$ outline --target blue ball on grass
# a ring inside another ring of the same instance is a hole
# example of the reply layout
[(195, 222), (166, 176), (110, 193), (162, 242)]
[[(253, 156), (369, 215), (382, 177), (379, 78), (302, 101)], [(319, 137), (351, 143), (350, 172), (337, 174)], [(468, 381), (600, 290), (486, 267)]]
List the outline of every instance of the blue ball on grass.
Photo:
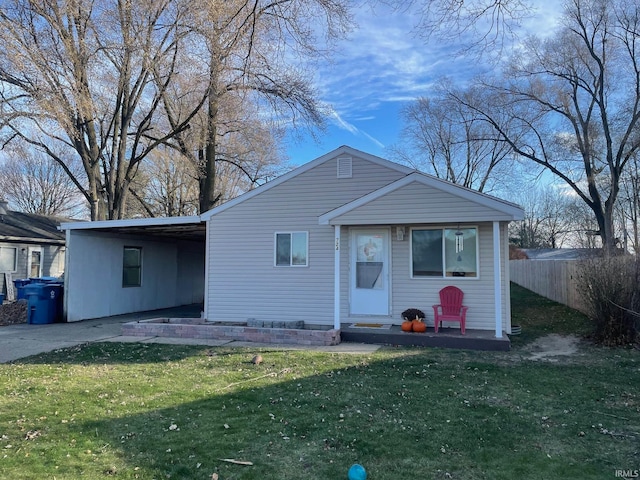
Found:
[(366, 469), (365, 471), (364, 467), (358, 464), (353, 464), (350, 468), (348, 472), (348, 480), (366, 480), (367, 476)]

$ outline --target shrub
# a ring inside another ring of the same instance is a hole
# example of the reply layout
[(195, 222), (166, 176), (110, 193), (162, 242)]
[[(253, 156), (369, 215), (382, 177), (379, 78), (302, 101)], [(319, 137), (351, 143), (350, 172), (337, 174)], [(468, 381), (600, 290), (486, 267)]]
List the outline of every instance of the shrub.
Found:
[(638, 327), (640, 323), (640, 293), (638, 289), (640, 278), (640, 261), (637, 256), (621, 255), (590, 259), (582, 262), (578, 282), (579, 291), (586, 302), (589, 316), (595, 323), (594, 340), (605, 345), (621, 345), (635, 343), (638, 339)]

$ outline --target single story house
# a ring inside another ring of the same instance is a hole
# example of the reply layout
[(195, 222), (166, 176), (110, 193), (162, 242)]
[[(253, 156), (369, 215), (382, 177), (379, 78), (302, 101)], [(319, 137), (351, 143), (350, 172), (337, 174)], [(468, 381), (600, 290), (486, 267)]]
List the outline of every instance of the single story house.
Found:
[(57, 228), (64, 219), (14, 211), (9, 210), (7, 202), (0, 199), (0, 293), (7, 295), (8, 291), (7, 279), (20, 279), (45, 276), (60, 277), (64, 272), (65, 258), (65, 235)]
[(464, 290), (468, 329), (494, 330), (497, 337), (510, 332), (510, 310), (507, 223), (523, 218), (523, 210), (515, 204), (456, 185), (344, 145), (272, 181), (200, 215), (186, 217), (63, 224), (68, 246), (65, 303), (67, 321), (202, 302), (202, 317), (211, 322), (246, 321), (250, 319), (286, 322), (303, 320), (307, 324), (340, 328), (341, 324), (361, 321), (400, 324), (402, 310), (420, 307), (427, 315), (427, 323), (433, 325), (431, 305), (437, 303), (439, 289), (452, 284)]

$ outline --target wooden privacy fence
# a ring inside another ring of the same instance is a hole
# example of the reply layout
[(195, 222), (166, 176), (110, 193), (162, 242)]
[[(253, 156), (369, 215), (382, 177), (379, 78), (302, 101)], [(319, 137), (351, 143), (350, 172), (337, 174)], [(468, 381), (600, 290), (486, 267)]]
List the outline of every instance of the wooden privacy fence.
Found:
[(532, 260), (509, 260), (511, 281), (540, 295), (585, 313), (586, 308), (583, 300), (578, 292), (577, 281), (580, 265), (579, 261), (553, 260), (536, 261)]

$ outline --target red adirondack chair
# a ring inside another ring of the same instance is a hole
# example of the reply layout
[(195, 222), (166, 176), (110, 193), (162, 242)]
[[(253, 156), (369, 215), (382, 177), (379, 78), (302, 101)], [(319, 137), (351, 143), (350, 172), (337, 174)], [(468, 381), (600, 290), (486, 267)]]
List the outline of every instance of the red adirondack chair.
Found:
[(454, 322), (460, 323), (460, 330), (463, 335), (465, 331), (466, 314), (468, 307), (462, 305), (464, 293), (458, 288), (454, 286), (448, 286), (439, 291), (440, 303), (437, 305), (433, 305), (435, 325), (435, 332), (437, 333), (439, 327), (443, 321)]

